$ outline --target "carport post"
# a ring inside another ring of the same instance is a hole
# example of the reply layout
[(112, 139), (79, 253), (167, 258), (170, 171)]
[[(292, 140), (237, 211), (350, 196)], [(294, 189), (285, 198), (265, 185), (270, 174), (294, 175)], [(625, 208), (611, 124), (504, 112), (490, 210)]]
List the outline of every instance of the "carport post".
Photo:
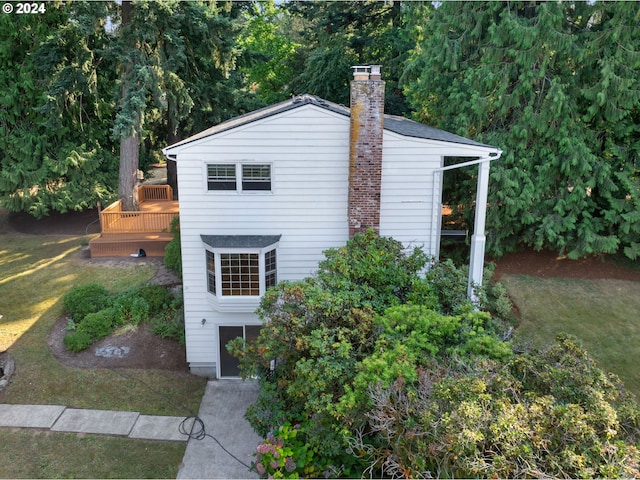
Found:
[(488, 157), (481, 159), (478, 168), (478, 174), (475, 215), (474, 228), (474, 232), (471, 239), (470, 266), (468, 284), (468, 297), (476, 304), (478, 299), (474, 291), (474, 286), (481, 286), (483, 278), (484, 257), (486, 240), (485, 231), (485, 225), (487, 205), (490, 162), (493, 158)]

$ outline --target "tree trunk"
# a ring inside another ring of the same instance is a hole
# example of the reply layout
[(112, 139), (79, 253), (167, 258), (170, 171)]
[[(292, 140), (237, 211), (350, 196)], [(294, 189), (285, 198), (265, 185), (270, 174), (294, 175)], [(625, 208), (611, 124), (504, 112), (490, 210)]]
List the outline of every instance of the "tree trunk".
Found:
[[(118, 196), (122, 203), (122, 210), (134, 211), (139, 209), (137, 194), (138, 179), (137, 175), (139, 163), (139, 137), (140, 117), (136, 115), (133, 131), (129, 136), (120, 138), (120, 155)], [(133, 68), (133, 66), (130, 59), (124, 67), (123, 77), (124, 77), (122, 96), (123, 101), (127, 101), (130, 84), (129, 76)], [(122, 1), (122, 28), (126, 28), (130, 22), (132, 6), (131, 1)]]
[(120, 142), (119, 194), (119, 198), (122, 202), (122, 206), (123, 210), (134, 211), (139, 209), (137, 194), (138, 181), (137, 174), (139, 162), (139, 135), (136, 133), (126, 138), (122, 138)]
[[(175, 119), (171, 100), (168, 100), (167, 107), (167, 122), (168, 130), (167, 141), (169, 146), (182, 140), (177, 132), (177, 122)], [(167, 169), (167, 184), (173, 189), (173, 199), (177, 201), (179, 197), (178, 193), (177, 172), (177, 165), (175, 160), (167, 159), (166, 167)]]

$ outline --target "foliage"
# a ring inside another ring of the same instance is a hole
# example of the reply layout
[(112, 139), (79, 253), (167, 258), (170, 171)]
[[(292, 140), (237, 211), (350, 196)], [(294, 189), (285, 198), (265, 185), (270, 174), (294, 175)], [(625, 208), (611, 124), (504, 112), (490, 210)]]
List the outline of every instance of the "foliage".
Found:
[(236, 39), (243, 25), (245, 5), (235, 2), (87, 2), (49, 2), (45, 13), (34, 15), (5, 15), (0, 18), (0, 80), (3, 121), (0, 133), (0, 200), (4, 208), (14, 211), (26, 211), (39, 218), (53, 211), (63, 212), (95, 207), (97, 202), (109, 203), (117, 193), (119, 166), (120, 140), (135, 137), (132, 148), (141, 152), (122, 175), (135, 182), (135, 170), (157, 162), (162, 147), (244, 111), (251, 96), (242, 91), (242, 80), (233, 70), (238, 53)]
[(92, 343), (112, 333), (117, 326), (137, 325), (143, 322), (151, 322), (153, 333), (165, 338), (169, 337), (184, 342), (184, 322), (181, 298), (177, 298), (165, 287), (157, 285), (140, 286), (115, 295), (109, 295), (104, 287), (98, 284), (91, 283), (86, 285), (75, 287), (64, 297), (63, 304), (65, 310), (73, 320), (70, 324), (72, 330), (65, 336), (64, 343), (69, 350), (78, 351), (88, 348)]
[[(441, 308), (431, 286), (419, 276), (429, 260), (421, 250), (406, 251), (401, 243), (369, 231), (355, 236), (343, 247), (326, 251), (315, 277), (295, 282), (282, 282), (267, 291), (257, 312), (265, 321), (256, 342), (248, 344), (237, 338), (226, 347), (241, 360), (241, 372), (244, 377), (258, 376), (261, 386), (258, 400), (247, 410), (247, 417), (258, 433), (265, 436), (287, 422), (303, 425), (305, 441), (311, 451), (319, 453), (332, 464), (352, 473), (359, 470), (359, 460), (346, 454), (345, 430), (366, 426), (365, 407), (369, 383), (384, 379), (393, 382), (397, 375), (414, 376), (418, 359), (444, 351), (503, 357), (510, 355), (510, 350), (490, 334), (489, 315), (469, 312), (460, 317), (445, 317), (434, 311)], [(445, 280), (456, 288), (466, 288), (467, 277), (462, 279), (462, 287), (454, 284), (462, 278), (456, 268), (450, 266), (451, 280)]]
[(111, 89), (114, 84), (114, 64), (99, 53), (108, 43), (108, 34), (97, 18), (109, 14), (109, 4), (101, 2), (75, 2), (63, 4), (54, 2), (46, 5), (46, 11), (37, 15), (3, 15), (0, 19), (0, 103), (3, 113), (0, 134), (0, 204), (9, 211), (26, 211), (38, 218), (48, 215), (52, 211), (64, 212), (95, 207), (98, 201), (110, 201), (117, 175), (117, 162), (114, 142), (110, 139), (107, 126), (111, 119), (112, 107)]
[(314, 454), (305, 441), (304, 432), (305, 428), (298, 424), (294, 426), (286, 422), (273, 433), (269, 433), (263, 442), (256, 447), (256, 460), (252, 465), (252, 470), (256, 471), (262, 478), (326, 478), (333, 468), (321, 455)]
[[(266, 440), (259, 446), (255, 468), (263, 476), (285, 477), (352, 476), (431, 477), (634, 476), (639, 473), (640, 409), (615, 376), (605, 375), (574, 340), (563, 335), (554, 345), (542, 351), (515, 353), (495, 319), (460, 299), (466, 287), (466, 276), (451, 263), (435, 264), (421, 279), (422, 256), (401, 249), (391, 240), (361, 233), (343, 248), (328, 251), (316, 277), (296, 282), (283, 282), (267, 292), (258, 311), (265, 322), (256, 343), (245, 345), (241, 338), (227, 346), (240, 359), (244, 375), (258, 375), (261, 387), (259, 397), (247, 412), (247, 418)], [(510, 316), (510, 304), (503, 287), (496, 284), (480, 291), (481, 305), (494, 306)], [(426, 304), (410, 302), (416, 298), (427, 298)], [(389, 282), (382, 271), (399, 280)], [(493, 266), (489, 265), (485, 274), (491, 278)], [(376, 291), (381, 292), (379, 303), (373, 300)], [(380, 245), (385, 244), (388, 255), (382, 255)], [(443, 310), (459, 313), (446, 315)]]
[(343, 105), (349, 105), (349, 82), (351, 78), (351, 65), (381, 64), (386, 85), (385, 112), (401, 116), (409, 110), (399, 83), (410, 46), (410, 40), (405, 27), (405, 17), (403, 5), (399, 1), (387, 2), (365, 1), (360, 2), (287, 2), (284, 6), (291, 14), (293, 21), (291, 29), (293, 40), (302, 45), (298, 50), (298, 75), (290, 80), (294, 93), (310, 93)]
[(417, 382), (420, 370), (431, 366), (434, 358), (453, 355), (473, 357), (480, 356), (505, 361), (513, 355), (510, 344), (502, 341), (490, 330), (489, 322), (490, 316), (483, 312), (474, 312), (454, 317), (444, 316), (426, 307), (418, 305), (402, 305), (390, 308), (382, 315), (375, 318), (374, 325), (379, 333), (372, 353), (357, 364), (357, 373), (353, 379), (345, 388), (345, 392), (333, 411), (336, 417), (343, 426), (345, 435), (356, 428), (363, 428), (362, 422), (366, 417), (366, 412), (371, 406), (369, 392), (372, 385), (388, 388), (400, 377), (409, 385)]
[(291, 18), (286, 9), (277, 7), (272, 0), (268, 2), (256, 2), (253, 6), (253, 11), (246, 12), (247, 24), (238, 42), (243, 51), (242, 62), (240, 70), (245, 76), (250, 88), (264, 104), (270, 104), (285, 100), (291, 96), (291, 81), (296, 74), (296, 52), (300, 49), (301, 45), (293, 40), (289, 31)]
[(604, 374), (573, 339), (564, 336), (546, 350), (513, 357), (507, 363), (484, 360), (444, 359), (420, 371), (418, 382), (411, 384), (400, 379), (390, 386), (379, 385), (372, 390), (371, 396), (374, 407), (369, 415), (382, 443), (376, 446), (355, 440), (354, 447), (367, 452), (372, 466), (381, 466), (385, 474), (409, 477), (424, 475), (434, 476), (519, 478), (532, 477), (592, 478), (597, 477), (636, 477), (639, 473), (640, 452), (634, 444), (638, 442), (640, 411), (633, 399), (626, 396), (617, 379)]
[(139, 290), (135, 289), (118, 295), (113, 299), (113, 326), (137, 325), (145, 321), (149, 320), (150, 307), (144, 297), (140, 295)]
[(165, 310), (170, 308), (174, 303), (176, 299), (174, 295), (165, 287), (160, 285), (152, 284), (140, 287), (137, 291), (137, 295), (147, 303), (149, 307), (149, 315), (152, 316), (160, 314)]
[(94, 340), (92, 338), (89, 333), (82, 331), (75, 331), (67, 333), (63, 339), (64, 346), (69, 350), (74, 352), (78, 352), (86, 349), (90, 347)]
[[(371, 229), (356, 235), (343, 247), (331, 249), (324, 252), (326, 258), (319, 263), (317, 277), (321, 287), (334, 292), (350, 292), (357, 298), (357, 302), (370, 307), (378, 313), (390, 306), (405, 303), (414, 290), (418, 273), (427, 266), (429, 258), (420, 248), (414, 248), (408, 255), (401, 242), (388, 237), (377, 236)], [(421, 301), (427, 302), (432, 299), (420, 298)]]
[(103, 309), (109, 306), (110, 302), (109, 294), (105, 287), (96, 283), (89, 283), (87, 284), (75, 287), (63, 297), (63, 308), (75, 323), (79, 323), (85, 318), (87, 314), (94, 313)]
[(162, 311), (156, 312), (151, 319), (152, 332), (157, 335), (163, 338), (171, 338), (176, 340), (182, 345), (186, 344), (184, 321), (183, 299), (181, 295), (172, 296), (172, 301), (165, 306)]
[(119, 314), (118, 307), (111, 307), (86, 315), (84, 319), (76, 325), (76, 332), (88, 334), (92, 342), (102, 339), (112, 333), (117, 321), (118, 315)]
[(170, 230), (173, 235), (172, 239), (165, 248), (164, 265), (171, 270), (181, 275), (182, 273), (181, 242), (180, 238), (179, 217), (177, 216), (172, 219), (170, 226)]
[[(437, 10), (426, 4), (410, 4), (415, 44), (405, 74), (405, 90), (420, 120), (504, 149), (503, 157), (492, 165), (487, 220), (487, 251), (498, 255), (523, 243), (539, 249), (548, 248), (575, 258), (595, 253), (623, 252), (633, 259), (638, 253), (640, 198), (638, 186), (640, 78), (640, 31), (637, 27), (639, 11), (636, 4), (625, 2), (465, 2), (444, 2)], [(460, 200), (475, 185), (475, 173), (460, 181), (454, 196)], [(466, 209), (466, 222), (471, 225), (472, 208)]]

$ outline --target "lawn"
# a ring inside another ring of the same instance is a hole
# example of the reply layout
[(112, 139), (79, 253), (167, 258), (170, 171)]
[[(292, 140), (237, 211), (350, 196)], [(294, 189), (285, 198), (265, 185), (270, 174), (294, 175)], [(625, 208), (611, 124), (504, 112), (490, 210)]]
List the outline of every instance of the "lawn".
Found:
[(504, 275), (500, 278), (520, 312), (521, 320), (515, 331), (515, 340), (539, 346), (552, 341), (558, 333), (565, 332), (577, 337), (602, 368), (618, 375), (635, 395), (640, 398), (640, 306), (640, 282), (616, 280), (592, 280), (548, 278), (520, 275)]
[[(109, 266), (93, 264), (82, 260), (78, 253), (91, 237), (21, 235), (8, 232), (5, 226), (6, 212), (0, 212), (0, 351), (8, 350), (16, 362), (16, 370), (9, 385), (0, 395), (0, 403), (23, 403), (67, 405), (71, 407), (136, 411), (146, 414), (186, 416), (197, 412), (206, 382), (201, 378), (178, 372), (142, 370), (125, 370), (124, 376), (108, 369), (73, 369), (60, 364), (51, 354), (47, 345), (47, 334), (62, 312), (62, 298), (73, 286), (98, 281), (114, 292), (147, 282), (156, 273), (157, 267), (152, 265)], [(154, 477), (175, 477), (186, 446), (182, 443), (151, 442), (96, 436), (85, 436), (0, 429), (0, 477), (113, 477), (123, 478)], [(14, 465), (10, 459), (29, 459), (28, 465)]]

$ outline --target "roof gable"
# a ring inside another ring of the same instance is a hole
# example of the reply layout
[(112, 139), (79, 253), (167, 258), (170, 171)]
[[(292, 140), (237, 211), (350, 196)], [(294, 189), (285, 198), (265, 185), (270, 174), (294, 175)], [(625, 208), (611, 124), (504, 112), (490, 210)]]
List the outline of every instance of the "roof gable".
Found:
[[(313, 105), (350, 118), (350, 108), (308, 94), (304, 94), (254, 111), (228, 120), (205, 130), (186, 139), (164, 148), (163, 153), (168, 154), (171, 149), (178, 147), (236, 128), (307, 105)], [(403, 117), (384, 114), (384, 129), (402, 136), (489, 148), (496, 148), (489, 145), (483, 144), (449, 132), (435, 128)]]

